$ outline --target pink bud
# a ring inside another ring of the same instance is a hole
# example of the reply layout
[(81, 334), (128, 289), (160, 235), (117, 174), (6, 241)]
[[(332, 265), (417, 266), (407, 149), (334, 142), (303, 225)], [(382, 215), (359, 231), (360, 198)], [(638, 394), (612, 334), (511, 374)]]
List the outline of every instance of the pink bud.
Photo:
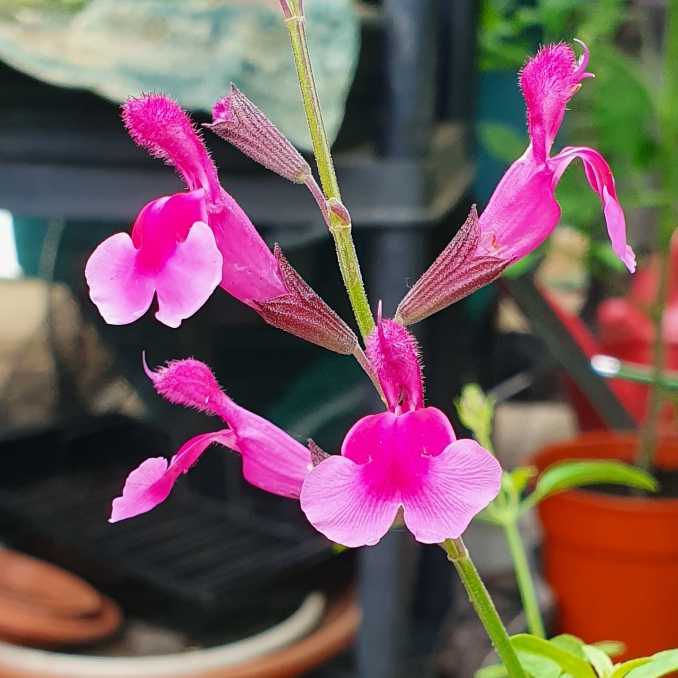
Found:
[(231, 93), (216, 102), (213, 109), (213, 123), (204, 125), (258, 163), (293, 182), (303, 184), (311, 174), (310, 166), (299, 152), (253, 103), (237, 89), (235, 85), (231, 83)]
[(265, 321), (271, 325), (313, 343), (341, 354), (351, 355), (358, 346), (357, 337), (338, 315), (318, 296), (288, 262), (276, 243), (274, 251), (288, 293), (264, 302), (258, 302), (256, 308)]
[(474, 204), (464, 225), (435, 261), (410, 290), (398, 307), (395, 319), (406, 326), (418, 322), (467, 296), (481, 287), (495, 280), (512, 261), (485, 255), (478, 251), (480, 236), (477, 211)]

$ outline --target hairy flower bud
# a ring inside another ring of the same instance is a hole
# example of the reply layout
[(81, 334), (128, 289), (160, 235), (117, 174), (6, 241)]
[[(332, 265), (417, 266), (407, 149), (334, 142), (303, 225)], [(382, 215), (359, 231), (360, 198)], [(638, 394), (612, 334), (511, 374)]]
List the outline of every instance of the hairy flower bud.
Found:
[(398, 306), (395, 319), (405, 325), (414, 324), (458, 301), (483, 286), (495, 280), (512, 261), (485, 255), (478, 251), (480, 236), (477, 211), (474, 204), (464, 225), (436, 260), (414, 285)]
[(258, 163), (293, 182), (303, 184), (311, 174), (310, 166), (299, 152), (256, 106), (231, 83), (231, 93), (216, 102), (213, 109), (213, 123), (204, 125)]
[(332, 309), (320, 298), (287, 261), (277, 243), (274, 251), (288, 293), (256, 305), (256, 309), (267, 323), (310, 342), (341, 354), (352, 354), (358, 346), (357, 336)]

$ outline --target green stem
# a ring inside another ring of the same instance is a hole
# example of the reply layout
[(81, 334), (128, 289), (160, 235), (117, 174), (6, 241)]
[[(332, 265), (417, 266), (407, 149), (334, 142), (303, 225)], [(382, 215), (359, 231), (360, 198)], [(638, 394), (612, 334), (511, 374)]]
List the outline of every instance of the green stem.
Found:
[(508, 634), (484, 585), (475, 567), (461, 538), (446, 540), (444, 544), (448, 557), (453, 563), (469, 596), (471, 602), (486, 630), (502, 662), (508, 671), (510, 678), (528, 678), (511, 644)]
[[(316, 86), (312, 70), (305, 29), (305, 19), (302, 6), (302, 0), (281, 0), (285, 16), (285, 21), (291, 37), (292, 48), (304, 106), (321, 182), (326, 199), (340, 202), (341, 198)], [(340, 269), (360, 332), (364, 338), (374, 329), (374, 321), (367, 297), (351, 233), (351, 224), (344, 209), (340, 215), (330, 209), (330, 230), (334, 239)]]
[(652, 352), (653, 360), (651, 376), (653, 382), (650, 386), (648, 409), (647, 414), (640, 433), (640, 443), (636, 459), (636, 466), (649, 473), (653, 470), (655, 451), (658, 438), (658, 427), (663, 400), (663, 392), (662, 383), (665, 364), (665, 347), (663, 333), (664, 316), (668, 297), (668, 281), (670, 270), (670, 238), (665, 238), (665, 233), (669, 230), (666, 226), (666, 220), (671, 218), (671, 208), (664, 208), (661, 215), (659, 239), (659, 270), (657, 294), (651, 312), (654, 336), (653, 335)]
[(509, 549), (513, 562), (529, 632), (541, 638), (546, 638), (545, 629), (539, 608), (535, 589), (527, 557), (516, 520), (502, 523)]

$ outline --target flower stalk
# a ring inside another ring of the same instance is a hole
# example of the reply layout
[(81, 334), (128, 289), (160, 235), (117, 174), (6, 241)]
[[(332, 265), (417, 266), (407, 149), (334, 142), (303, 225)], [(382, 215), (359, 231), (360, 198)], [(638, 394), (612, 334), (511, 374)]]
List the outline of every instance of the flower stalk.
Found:
[(506, 521), (502, 525), (514, 566), (528, 628), (530, 633), (541, 638), (546, 638), (546, 634), (538, 603), (534, 584), (525, 550), (516, 521), (510, 522)]
[(448, 559), (453, 563), (468, 594), (471, 602), (486, 630), (502, 662), (508, 671), (510, 678), (528, 678), (512, 646), (507, 632), (497, 612), (493, 602), (472, 561), (462, 539), (457, 539), (447, 539), (444, 543), (444, 547), (448, 555)]
[[(672, 238), (676, 227), (678, 207), (674, 201), (670, 201), (661, 207), (658, 238), (659, 271), (656, 298), (650, 313), (653, 326), (654, 337), (652, 348), (653, 364), (647, 416), (640, 434), (640, 442), (635, 465), (648, 472), (652, 472), (658, 437), (658, 428), (664, 397), (663, 375), (666, 364), (666, 353), (663, 333), (664, 317), (669, 295), (670, 254)], [(665, 71), (666, 77), (661, 109), (662, 113), (661, 128), (663, 139), (662, 188), (665, 195), (674, 195), (678, 187), (678, 164), (675, 160), (678, 149), (678, 0), (668, 0), (665, 36)]]
[[(286, 25), (289, 30), (294, 58), (304, 106), (323, 192), (327, 201), (334, 200), (340, 203), (341, 197), (322, 114), (320, 103), (312, 70), (305, 28), (305, 19), (302, 0), (281, 0)], [(330, 230), (334, 239), (340, 269), (360, 332), (364, 338), (374, 329), (374, 320), (369, 305), (351, 233), (351, 223), (334, 210), (329, 210)]]

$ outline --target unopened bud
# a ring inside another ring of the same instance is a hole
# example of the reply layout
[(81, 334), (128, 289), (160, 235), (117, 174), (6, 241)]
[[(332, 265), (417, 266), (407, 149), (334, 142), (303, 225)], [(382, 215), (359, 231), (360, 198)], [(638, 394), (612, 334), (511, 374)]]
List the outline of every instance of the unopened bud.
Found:
[(258, 163), (293, 182), (303, 184), (311, 173), (310, 166), (299, 152), (272, 123), (235, 85), (231, 84), (231, 93), (216, 102), (213, 109), (213, 123), (204, 125), (229, 142)]
[(257, 310), (267, 323), (310, 342), (341, 354), (351, 355), (359, 344), (356, 335), (344, 322), (317, 294), (303, 279), (288, 262), (276, 243), (274, 251), (288, 293), (257, 304)]
[(504, 270), (512, 262), (478, 253), (477, 249), (480, 236), (477, 211), (474, 204), (465, 223), (445, 249), (409, 291), (398, 307), (395, 317), (401, 324), (408, 325), (416, 323), (456, 302), (499, 277)]

